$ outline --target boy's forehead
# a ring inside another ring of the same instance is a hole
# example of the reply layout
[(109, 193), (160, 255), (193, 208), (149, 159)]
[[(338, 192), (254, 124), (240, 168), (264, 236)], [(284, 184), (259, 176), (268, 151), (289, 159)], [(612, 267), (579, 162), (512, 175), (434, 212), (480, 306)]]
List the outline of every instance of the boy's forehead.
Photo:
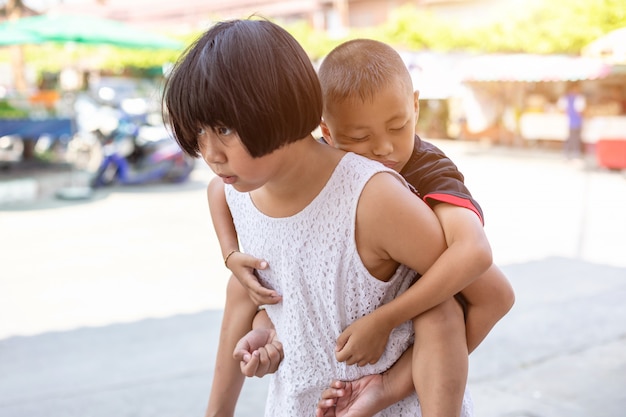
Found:
[(404, 121), (410, 114), (410, 110), (405, 106), (393, 106), (393, 107), (376, 105), (375, 102), (367, 104), (362, 102), (360, 106), (354, 104), (350, 105), (345, 102), (338, 107), (333, 109), (329, 109), (323, 116), (327, 124), (333, 129), (346, 130), (353, 130), (370, 129), (398, 121)]
[(358, 117), (360, 110), (369, 109), (376, 110), (386, 114), (395, 114), (406, 113), (412, 106), (414, 99), (413, 93), (395, 86), (387, 86), (380, 89), (374, 94), (363, 97), (359, 95), (354, 95), (348, 98), (332, 100), (327, 97), (323, 112), (328, 115), (346, 112)]
[(332, 103), (351, 102), (351, 104), (367, 104), (375, 100), (382, 95), (386, 95), (391, 94), (405, 97), (409, 95), (413, 96), (413, 90), (412, 85), (409, 86), (401, 80), (399, 76), (393, 76), (382, 82), (374, 82), (362, 80), (352, 83), (343, 82), (335, 84), (331, 83), (325, 89), (323, 85), (325, 103)]

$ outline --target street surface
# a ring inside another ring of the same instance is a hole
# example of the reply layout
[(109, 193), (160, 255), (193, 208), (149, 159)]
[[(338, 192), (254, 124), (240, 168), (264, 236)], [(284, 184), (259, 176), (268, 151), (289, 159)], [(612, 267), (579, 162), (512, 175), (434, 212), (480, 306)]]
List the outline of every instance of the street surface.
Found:
[[(153, 417), (202, 416), (210, 389), (227, 276), (206, 206), (205, 187), (212, 174), (200, 161), (188, 184), (117, 188), (98, 191), (92, 200), (71, 202), (52, 199), (0, 209), (0, 417)], [(586, 164), (566, 162), (558, 152), (537, 149), (503, 149), (450, 141), (437, 141), (465, 174), (467, 184), (483, 208), (496, 263), (502, 267), (516, 290), (517, 304), (471, 357), (469, 388), (474, 396), (476, 417), (623, 417), (626, 411), (626, 174), (598, 169), (591, 158)], [(253, 378), (246, 383), (236, 417), (262, 416), (267, 381)]]

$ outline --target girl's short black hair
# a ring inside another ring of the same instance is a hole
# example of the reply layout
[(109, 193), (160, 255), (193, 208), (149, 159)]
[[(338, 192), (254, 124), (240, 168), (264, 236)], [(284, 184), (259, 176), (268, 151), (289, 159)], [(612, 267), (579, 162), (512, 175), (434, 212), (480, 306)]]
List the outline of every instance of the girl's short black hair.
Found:
[(163, 97), (165, 116), (171, 124), (174, 135), (181, 148), (188, 154), (195, 157), (199, 156), (198, 133), (201, 128), (227, 127), (235, 130), (252, 157), (259, 157), (270, 153), (284, 145), (306, 137), (320, 124), (323, 103), (320, 84), (315, 69), (306, 53), (295, 39), (281, 27), (267, 20), (246, 20), (225, 21), (215, 24), (186, 50), (175, 65), (166, 83)]

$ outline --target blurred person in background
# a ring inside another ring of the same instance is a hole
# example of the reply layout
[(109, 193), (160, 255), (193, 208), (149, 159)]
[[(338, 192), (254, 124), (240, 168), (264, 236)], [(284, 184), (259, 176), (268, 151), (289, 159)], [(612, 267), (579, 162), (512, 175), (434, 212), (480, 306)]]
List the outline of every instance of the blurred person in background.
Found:
[(568, 136), (565, 141), (564, 146), (565, 157), (569, 159), (580, 158), (582, 155), (583, 146), (582, 139), (582, 130), (584, 113), (587, 104), (585, 96), (582, 94), (579, 82), (574, 82), (569, 84), (565, 95), (559, 99), (558, 104), (559, 109), (567, 114), (568, 122)]

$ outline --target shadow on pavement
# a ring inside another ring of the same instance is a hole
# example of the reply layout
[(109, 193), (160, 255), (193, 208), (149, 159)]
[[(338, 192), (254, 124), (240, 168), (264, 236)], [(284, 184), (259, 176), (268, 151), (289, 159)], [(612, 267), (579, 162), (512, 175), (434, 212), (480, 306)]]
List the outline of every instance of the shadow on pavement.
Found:
[[(626, 399), (623, 389), (626, 383), (626, 269), (563, 258), (547, 259), (502, 267), (516, 289), (516, 305), (472, 356), (469, 384), (476, 404), (476, 416), (487, 417), (529, 415), (547, 417), (574, 416), (617, 417), (623, 415)], [(203, 415), (211, 384), (222, 311), (209, 310), (198, 313), (62, 332), (52, 332), (30, 337), (16, 337), (0, 340), (0, 414), (4, 417), (46, 417), (195, 416)], [(267, 387), (265, 380), (251, 379), (246, 382), (237, 413), (238, 417), (261, 416)]]

